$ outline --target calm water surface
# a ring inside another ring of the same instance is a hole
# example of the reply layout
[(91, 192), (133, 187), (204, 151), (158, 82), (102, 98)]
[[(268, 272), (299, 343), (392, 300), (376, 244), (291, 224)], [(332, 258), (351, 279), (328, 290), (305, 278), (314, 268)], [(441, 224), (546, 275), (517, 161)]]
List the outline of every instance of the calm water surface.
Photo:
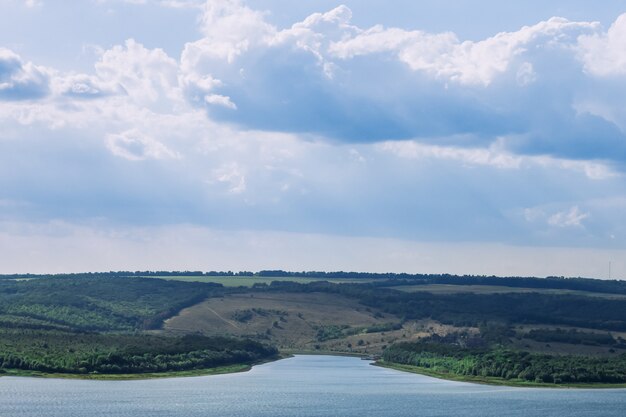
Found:
[(275, 417), (330, 416), (371, 417), (394, 416), (505, 416), (622, 417), (626, 415), (626, 390), (563, 390), (496, 387), (446, 381), (370, 366), (368, 362), (355, 358), (323, 356), (298, 356), (292, 358), (255, 367), (247, 373), (202, 377), (131, 381), (89, 381), (6, 377), (0, 378), (0, 417), (53, 417), (98, 416), (106, 417), (183, 416), (262, 416)]

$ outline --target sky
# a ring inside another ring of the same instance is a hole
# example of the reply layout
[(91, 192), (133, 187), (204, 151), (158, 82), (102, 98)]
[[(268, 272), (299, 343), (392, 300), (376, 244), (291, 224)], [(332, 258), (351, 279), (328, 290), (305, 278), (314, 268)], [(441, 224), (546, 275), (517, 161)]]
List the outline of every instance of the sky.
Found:
[(489, 0), (302, 1), (279, 0), (0, 0), (0, 273), (48, 273), (120, 270), (252, 270), (271, 269), (626, 278), (626, 0), (532, 0), (516, 3)]

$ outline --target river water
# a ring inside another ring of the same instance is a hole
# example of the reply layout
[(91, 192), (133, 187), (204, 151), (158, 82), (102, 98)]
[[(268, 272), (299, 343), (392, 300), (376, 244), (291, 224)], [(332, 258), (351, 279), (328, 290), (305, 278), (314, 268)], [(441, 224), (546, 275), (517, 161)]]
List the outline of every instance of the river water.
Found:
[(623, 417), (626, 413), (626, 389), (594, 390), (507, 388), (446, 381), (372, 366), (359, 358), (324, 356), (298, 356), (291, 358), (254, 367), (250, 372), (216, 376), (128, 381), (95, 381), (6, 377), (0, 378), (0, 417), (141, 417), (164, 416), (268, 417), (341, 416), (357, 417), (410, 416), (502, 416)]

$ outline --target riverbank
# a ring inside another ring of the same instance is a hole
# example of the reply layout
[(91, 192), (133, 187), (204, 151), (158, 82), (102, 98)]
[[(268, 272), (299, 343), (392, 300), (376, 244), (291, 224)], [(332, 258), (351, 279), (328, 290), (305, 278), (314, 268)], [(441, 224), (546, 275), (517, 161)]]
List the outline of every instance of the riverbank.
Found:
[(626, 384), (578, 383), (580, 384), (566, 384), (540, 383), (522, 380), (509, 380), (502, 378), (460, 375), (434, 371), (427, 368), (401, 364), (391, 363), (380, 360), (372, 363), (372, 365), (400, 371), (419, 374), (440, 379), (459, 382), (478, 383), (476, 384), (503, 386), (534, 388), (563, 388), (586, 389), (617, 389), (626, 388)]
[(8, 376), (19, 377), (51, 378), (73, 379), (92, 380), (111, 380), (115, 381), (134, 380), (139, 380), (161, 378), (167, 378), (190, 377), (215, 375), (232, 373), (245, 372), (251, 369), (252, 365), (243, 364), (239, 365), (233, 365), (215, 368), (181, 371), (150, 373), (126, 374), (101, 374), (97, 373), (83, 374), (53, 373), (48, 373), (35, 371), (15, 370), (9, 369), (0, 375), (0, 377), (4, 377)]

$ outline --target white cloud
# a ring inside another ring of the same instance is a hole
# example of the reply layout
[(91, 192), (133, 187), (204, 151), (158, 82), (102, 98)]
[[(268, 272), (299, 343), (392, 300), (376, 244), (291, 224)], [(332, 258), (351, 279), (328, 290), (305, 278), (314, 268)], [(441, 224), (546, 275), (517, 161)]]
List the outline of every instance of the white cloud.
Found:
[(209, 184), (217, 182), (227, 184), (229, 193), (240, 194), (246, 191), (247, 186), (245, 173), (238, 163), (226, 163), (213, 171), (213, 177), (208, 182)]
[(384, 152), (389, 152), (399, 157), (419, 160), (429, 158), (456, 161), (469, 166), (476, 165), (488, 166), (500, 169), (515, 169), (544, 167), (583, 173), (586, 177), (592, 180), (607, 180), (621, 175), (602, 162), (571, 160), (546, 156), (537, 156), (517, 155), (507, 150), (505, 138), (501, 138), (487, 148), (468, 148), (452, 146), (440, 146), (421, 143), (415, 140), (407, 141), (389, 141), (378, 144), (377, 148)]
[[(407, 31), (395, 28), (385, 29), (381, 26), (376, 26), (354, 37), (342, 40), (331, 45), (329, 52), (340, 58), (347, 59), (357, 56), (387, 52), (396, 54), (399, 60), (405, 63), (414, 71), (423, 71), (437, 78), (471, 85), (474, 84), (486, 86), (492, 83), (497, 76), (507, 71), (515, 59), (537, 44), (569, 48), (575, 43), (577, 34), (597, 30), (597, 24), (584, 22), (573, 22), (560, 18), (553, 18), (547, 21), (525, 27), (515, 32), (503, 32), (482, 41), (460, 41), (454, 33), (431, 34), (420, 31)], [(529, 69), (528, 63), (523, 62), (517, 71), (522, 73), (524, 79), (529, 79), (525, 76)]]
[(149, 159), (179, 158), (179, 155), (166, 147), (165, 145), (135, 129), (116, 134), (111, 134), (107, 136), (106, 141), (107, 148), (116, 156), (133, 161), (139, 161)]
[(164, 104), (166, 108), (171, 108), (171, 102), (179, 99), (178, 84), (178, 63), (170, 57), (161, 49), (154, 49), (150, 50), (132, 39), (128, 39), (124, 46), (118, 45), (104, 52), (99, 61), (95, 64), (96, 72), (100, 80), (106, 83), (113, 83), (119, 85), (128, 95), (134, 101), (143, 106), (157, 108), (159, 104)]
[(626, 13), (618, 17), (606, 33), (595, 33), (588, 35), (582, 35), (579, 39), (579, 47), (581, 56), (585, 66), (585, 70), (593, 75), (602, 77), (626, 75)]
[(48, 93), (49, 83), (49, 74), (47, 69), (36, 65), (30, 62), (24, 62), (19, 55), (8, 49), (0, 47), (0, 100), (23, 100), (43, 97)]
[(118, 83), (114, 81), (105, 81), (96, 76), (84, 74), (58, 74), (52, 79), (53, 91), (60, 96), (68, 96), (74, 98), (93, 99), (116, 95), (126, 94), (126, 90)]
[(215, 94), (211, 94), (204, 97), (204, 101), (208, 104), (222, 106), (231, 109), (236, 110), (237, 108), (236, 104), (232, 102), (230, 98), (226, 96)]
[(537, 159), (539, 163), (543, 163), (545, 165), (554, 165), (567, 170), (573, 170), (583, 172), (587, 178), (594, 180), (605, 180), (624, 175), (616, 171), (606, 164), (601, 162), (560, 159), (545, 157), (538, 157)]
[(263, 42), (265, 38), (274, 34), (275, 28), (265, 22), (263, 13), (248, 8), (239, 0), (208, 0), (205, 4), (202, 19), (202, 31), (204, 38), (201, 42), (205, 53), (219, 59), (225, 59), (229, 62), (233, 62), (235, 58), (245, 52), (256, 43)]
[(379, 148), (384, 151), (390, 152), (400, 157), (416, 159), (428, 158), (445, 159), (458, 161), (466, 164), (477, 165), (484, 165), (510, 169), (519, 168), (524, 158), (509, 153), (495, 146), (487, 149), (479, 148), (465, 148), (446, 146), (427, 145), (416, 141), (390, 141), (379, 144)]
[(548, 218), (548, 224), (558, 227), (583, 227), (583, 220), (591, 216), (587, 213), (581, 212), (578, 206), (572, 206), (568, 211), (564, 211), (560, 212), (554, 214)]
[[(247, 7), (239, 0), (210, 0), (206, 2), (202, 19), (202, 32), (204, 37), (198, 41), (187, 43), (181, 57), (181, 69), (185, 77), (200, 78), (207, 76), (207, 72), (219, 70), (226, 64), (233, 65), (243, 56), (280, 48), (291, 48), (311, 54), (326, 76), (332, 77), (333, 65), (326, 51), (332, 39), (340, 39), (348, 33), (354, 33), (357, 29), (349, 24), (352, 14), (346, 6), (340, 6), (326, 13), (316, 13), (287, 29), (279, 30), (265, 20), (265, 14)], [(227, 67), (229, 73), (239, 70)]]

